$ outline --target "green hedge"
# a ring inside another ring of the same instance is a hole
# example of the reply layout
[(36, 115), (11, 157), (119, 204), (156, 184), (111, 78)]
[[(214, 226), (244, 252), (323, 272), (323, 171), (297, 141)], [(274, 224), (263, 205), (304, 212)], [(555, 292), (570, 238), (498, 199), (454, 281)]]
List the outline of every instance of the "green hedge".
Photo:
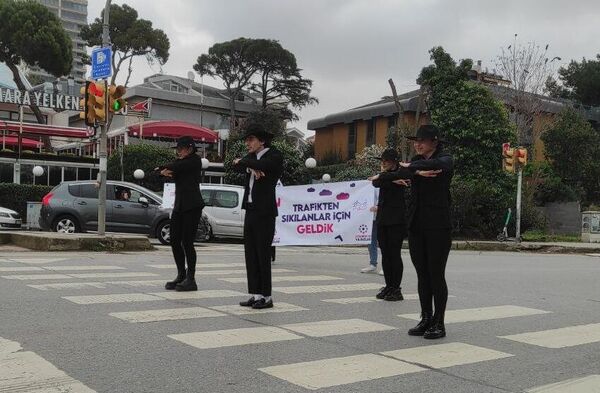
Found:
[(12, 183), (0, 183), (0, 206), (6, 208), (19, 212), (24, 220), (26, 219), (27, 207), (27, 202), (40, 202), (45, 195), (52, 190), (53, 186), (33, 185), (23, 185)]

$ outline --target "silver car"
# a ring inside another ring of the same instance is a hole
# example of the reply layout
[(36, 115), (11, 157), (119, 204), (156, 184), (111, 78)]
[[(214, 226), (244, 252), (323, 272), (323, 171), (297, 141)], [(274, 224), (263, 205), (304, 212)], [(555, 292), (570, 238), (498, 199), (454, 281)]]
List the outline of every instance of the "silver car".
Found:
[[(170, 209), (161, 208), (162, 198), (153, 192), (141, 186), (132, 183), (116, 181), (107, 181), (106, 211), (106, 230), (110, 232), (118, 232), (144, 234), (157, 238), (162, 244), (169, 244), (170, 238)], [(40, 216), (40, 225), (42, 229), (65, 233), (71, 233), (97, 230), (98, 202), (98, 184), (94, 181), (74, 181), (61, 183), (43, 198)], [(201, 221), (197, 240), (204, 240), (206, 236), (205, 222)]]
[(20, 229), (22, 224), (22, 220), (20, 214), (17, 212), (6, 208), (0, 207), (0, 229)]
[(208, 231), (208, 237), (239, 238), (243, 238), (243, 229), (245, 212), (242, 208), (242, 204), (244, 192), (244, 187), (234, 185), (214, 184), (201, 184), (201, 190), (202, 196), (206, 205), (202, 213), (206, 217), (209, 226)]

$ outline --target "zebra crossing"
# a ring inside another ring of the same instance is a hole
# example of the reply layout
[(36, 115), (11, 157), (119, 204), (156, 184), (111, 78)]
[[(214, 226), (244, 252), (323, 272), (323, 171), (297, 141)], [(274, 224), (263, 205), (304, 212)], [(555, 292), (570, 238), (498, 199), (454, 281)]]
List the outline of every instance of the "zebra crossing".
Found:
[[(57, 302), (65, 302), (76, 309), (98, 307), (113, 323), (153, 325), (158, 323), (165, 330), (164, 337), (182, 347), (198, 352), (198, 357), (228, 348), (251, 350), (268, 344), (270, 351), (283, 352), (287, 346), (323, 339), (329, 345), (336, 344), (335, 337), (344, 337), (359, 341), (367, 335), (396, 334), (396, 348), (384, 351), (371, 351), (355, 348), (353, 355), (329, 356), (327, 352), (313, 354), (313, 359), (292, 359), (274, 364), (257, 364), (255, 368), (266, 380), (273, 379), (297, 388), (312, 390), (335, 388), (360, 383), (369, 383), (387, 378), (419, 377), (464, 366), (503, 361), (514, 358), (531, 347), (543, 348), (549, 351), (600, 343), (600, 323), (581, 324), (492, 336), (500, 342), (511, 343), (513, 351), (465, 340), (455, 341), (451, 337), (435, 342), (408, 341), (401, 323), (419, 320), (419, 314), (397, 311), (418, 309), (418, 295), (407, 292), (403, 304), (413, 304), (409, 307), (395, 307), (396, 313), (385, 312), (394, 319), (376, 320), (372, 315), (356, 315), (350, 318), (324, 318), (323, 312), (332, 309), (341, 310), (363, 304), (367, 307), (390, 306), (389, 302), (377, 300), (373, 295), (382, 285), (377, 276), (354, 274), (347, 272), (321, 274), (301, 271), (298, 266), (273, 269), (275, 308), (262, 310), (241, 307), (236, 303), (245, 297), (245, 271), (239, 262), (218, 262), (199, 265), (197, 280), (220, 287), (190, 292), (157, 291), (172, 274), (172, 265), (149, 262), (129, 262), (125, 264), (95, 264), (101, 257), (71, 265), (70, 258), (0, 257), (0, 279), (54, 296)], [(0, 337), (0, 392), (16, 391), (28, 383), (40, 388), (63, 388), (69, 391), (94, 392), (89, 387), (69, 376), (32, 351), (19, 358), (20, 344)], [(459, 325), (473, 322), (491, 322), (529, 318), (544, 318), (555, 313), (552, 309), (544, 310), (512, 304), (501, 304), (467, 308), (454, 308), (447, 311), (446, 324)], [(550, 381), (544, 385), (527, 387), (526, 393), (600, 393), (600, 375), (593, 374)], [(47, 379), (25, 379), (15, 382), (14, 374), (25, 373), (33, 366), (51, 370)], [(178, 323), (194, 321), (197, 328), (182, 331)], [(210, 325), (223, 327), (203, 329), (203, 320), (224, 321)], [(282, 314), (290, 316), (290, 323), (283, 322)], [(234, 322), (242, 326), (226, 327)], [(118, 304), (119, 310), (109, 310)]]

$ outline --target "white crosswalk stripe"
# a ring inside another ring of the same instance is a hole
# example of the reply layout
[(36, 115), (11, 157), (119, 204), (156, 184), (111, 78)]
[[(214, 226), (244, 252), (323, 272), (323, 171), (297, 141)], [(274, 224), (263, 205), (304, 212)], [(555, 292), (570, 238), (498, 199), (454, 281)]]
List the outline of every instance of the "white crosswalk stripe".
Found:
[(591, 324), (575, 326), (571, 326), (562, 328), (503, 336), (500, 337), (519, 342), (549, 348), (563, 348), (592, 343), (600, 342), (600, 323), (595, 324)]
[(260, 371), (304, 388), (314, 390), (382, 378), (424, 371), (426, 370), (421, 367), (375, 354), (363, 354), (359, 355), (282, 365), (260, 368)]
[(526, 391), (529, 393), (600, 393), (600, 375), (591, 375), (581, 378), (576, 378), (534, 388)]
[(126, 312), (119, 312), (111, 313), (108, 315), (133, 323), (137, 323), (180, 320), (226, 316), (226, 314), (202, 307), (189, 307), (187, 308), (161, 309), (157, 310), (136, 311)]
[(83, 304), (87, 305), (94, 304), (120, 303), (154, 301), (160, 301), (165, 299), (153, 295), (138, 293), (131, 293), (127, 294), (121, 294), (99, 295), (70, 296), (62, 297), (65, 299), (77, 304)]
[[(343, 280), (343, 278), (336, 277), (323, 275), (294, 275), (290, 276), (272, 276), (272, 282), (291, 282), (316, 281), (326, 281)], [(218, 279), (225, 282), (234, 283), (246, 283), (248, 279), (240, 277), (233, 278), (224, 278)]]
[(229, 290), (205, 290), (201, 291), (181, 292), (164, 292), (152, 293), (151, 295), (159, 297), (166, 299), (174, 300), (189, 299), (198, 299), (217, 298), (228, 297), (245, 296), (245, 294), (237, 291)]
[(276, 327), (256, 327), (250, 328), (233, 329), (214, 331), (179, 334), (169, 335), (168, 337), (200, 349), (207, 349), (243, 345), (302, 339), (302, 337)]
[[(481, 321), (506, 318), (528, 316), (551, 313), (550, 312), (541, 310), (517, 306), (511, 305), (502, 306), (482, 307), (478, 308), (455, 310), (447, 310), (445, 314), (445, 323), (455, 323)], [(420, 314), (401, 314), (400, 317), (417, 321), (420, 320)]]
[(5, 339), (0, 336), (0, 392), (46, 392), (48, 393), (57, 392), (95, 393), (95, 391), (89, 388), (79, 381), (74, 379), (34, 352), (24, 351), (19, 343)]
[(238, 304), (232, 305), (214, 306), (210, 306), (209, 308), (220, 311), (235, 315), (251, 315), (277, 313), (291, 312), (302, 311), (308, 311), (308, 309), (303, 307), (283, 302), (275, 302), (273, 308), (261, 309), (254, 309), (250, 307), (242, 307)]
[(347, 319), (345, 320), (332, 320), (281, 325), (281, 327), (310, 337), (323, 337), (350, 334), (384, 331), (389, 330), (394, 330), (394, 327), (382, 324), (359, 319)]
[(332, 285), (310, 286), (303, 286), (281, 287), (273, 287), (273, 291), (281, 292), (288, 294), (306, 294), (311, 293), (334, 292), (354, 291), (369, 290), (375, 290), (381, 288), (381, 284), (375, 283), (364, 283), (362, 284), (348, 284)]
[(48, 290), (55, 290), (78, 289), (85, 289), (92, 288), (105, 289), (108, 287), (104, 283), (98, 282), (87, 282), (83, 283), (65, 283), (43, 284), (28, 284), (28, 286), (35, 289), (47, 291)]
[[(200, 271), (206, 268), (217, 268), (240, 267), (245, 267), (245, 263), (198, 263), (196, 266), (197, 271)], [(177, 266), (173, 263), (169, 264), (152, 264), (147, 266), (158, 269), (170, 269), (175, 270)]]

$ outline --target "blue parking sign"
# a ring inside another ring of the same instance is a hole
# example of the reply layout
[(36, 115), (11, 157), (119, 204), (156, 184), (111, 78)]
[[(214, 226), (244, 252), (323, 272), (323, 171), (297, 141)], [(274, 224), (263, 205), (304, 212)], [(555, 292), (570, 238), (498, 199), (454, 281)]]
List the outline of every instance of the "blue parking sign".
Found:
[(110, 47), (105, 47), (103, 48), (97, 48), (93, 50), (91, 55), (92, 75), (92, 79), (101, 79), (110, 77), (112, 74), (112, 51)]

